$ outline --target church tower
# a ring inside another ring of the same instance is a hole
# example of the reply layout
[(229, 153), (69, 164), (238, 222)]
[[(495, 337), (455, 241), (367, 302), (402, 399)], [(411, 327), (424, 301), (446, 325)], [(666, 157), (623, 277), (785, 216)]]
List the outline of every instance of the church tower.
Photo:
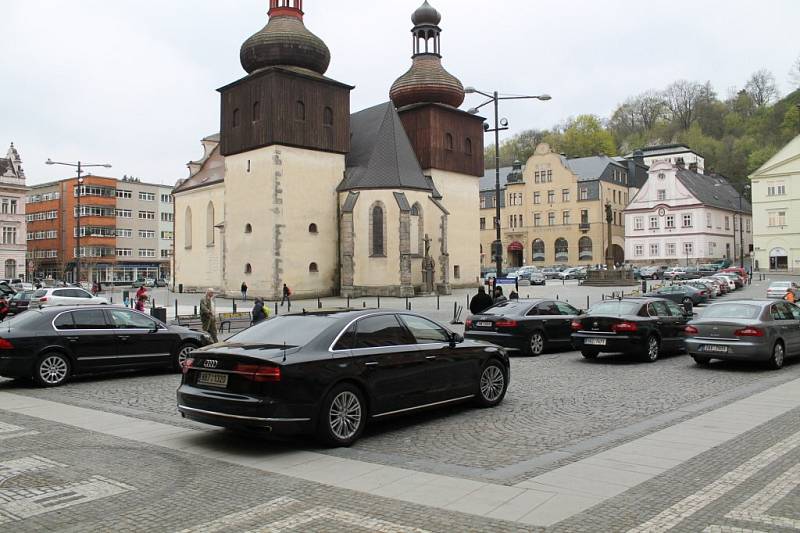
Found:
[(270, 0), (269, 19), (265, 27), (246, 40), (240, 49), (240, 60), (247, 76), (220, 89), (221, 97), (220, 150), (225, 159), (225, 211), (215, 226), (222, 235), (224, 266), (222, 277), (225, 290), (235, 292), (244, 281), (254, 294), (278, 298), (285, 282), (298, 297), (334, 294), (338, 291), (338, 269), (336, 189), (345, 171), (345, 156), (350, 150), (350, 86), (325, 77), (331, 58), (330, 51), (323, 41), (304, 26), (303, 0)]
[(441, 14), (426, 0), (412, 15), (412, 35), (413, 51), (411, 68), (393, 83), (390, 92), (390, 97), (397, 110), (425, 174), (431, 177), (435, 187), (442, 197), (441, 201), (447, 212), (442, 215), (443, 236), (438, 244), (437, 283), (446, 287), (473, 286), (479, 276), (480, 266), (479, 211), (479, 178), (484, 175), (483, 130), (484, 119), (458, 109), (465, 99), (465, 92), (462, 83), (442, 66)]

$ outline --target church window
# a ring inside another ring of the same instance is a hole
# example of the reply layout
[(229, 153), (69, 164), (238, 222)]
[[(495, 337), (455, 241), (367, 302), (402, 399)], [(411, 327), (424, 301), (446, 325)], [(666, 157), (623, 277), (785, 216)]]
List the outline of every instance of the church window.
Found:
[(454, 149), (454, 142), (452, 134), (448, 133), (445, 136), (445, 149), (451, 151)]
[(309, 272), (312, 273), (318, 273), (319, 271), (317, 263), (313, 262), (309, 264)]
[(253, 230), (252, 227), (252, 225), (248, 223), (245, 227), (245, 233), (247, 234), (251, 234)]
[(316, 224), (315, 223), (311, 223), (313, 224), (310, 224), (308, 229), (309, 233), (313, 234), (317, 234), (318, 232), (318, 228)]
[(232, 126), (235, 128), (239, 126), (240, 122), (240, 112), (239, 108), (235, 108), (233, 111), (232, 116)]
[(328, 107), (324, 107), (323, 120), (323, 124), (326, 126), (332, 126), (334, 121), (333, 112), (332, 108)]
[(190, 249), (192, 246), (192, 211), (190, 207), (187, 207), (185, 215), (185, 248)]
[(466, 138), (465, 143), (465, 151), (467, 155), (472, 155), (473, 148), (472, 145), (472, 141), (470, 138)]
[(456, 279), (456, 280), (460, 279), (460, 267), (459, 265), (455, 265), (454, 268), (454, 279)]
[(417, 255), (424, 255), (424, 236), (423, 213), (421, 205), (417, 202), (411, 207), (410, 216), (410, 253)]
[(215, 214), (214, 204), (210, 201), (207, 207), (206, 228), (207, 246), (214, 246), (215, 242), (215, 232), (214, 234), (215, 224), (214, 220)]
[(370, 225), (370, 236), (371, 256), (386, 256), (385, 243), (385, 223), (384, 208), (382, 204), (379, 202), (372, 207)]
[(255, 101), (253, 105), (253, 116), (252, 118), (253, 122), (257, 122), (257, 121), (261, 120), (261, 110), (260, 103), (259, 101)]
[(248, 262), (245, 266), (244, 274), (252, 274), (252, 265), (249, 263)]
[(296, 101), (295, 119), (301, 121), (305, 121), (306, 117), (306, 113), (305, 106), (304, 102), (300, 100)]

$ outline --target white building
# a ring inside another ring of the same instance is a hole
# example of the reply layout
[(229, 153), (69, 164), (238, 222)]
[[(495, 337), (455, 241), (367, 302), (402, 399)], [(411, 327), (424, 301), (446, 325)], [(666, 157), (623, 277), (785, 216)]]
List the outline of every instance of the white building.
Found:
[[(650, 166), (657, 161), (666, 161), (677, 165), (682, 162), (687, 169), (695, 171), (701, 174), (705, 174), (705, 162), (704, 157), (693, 150), (689, 147), (683, 144), (668, 144), (646, 147), (641, 150), (645, 165)], [(628, 159), (632, 159), (635, 153), (631, 153), (624, 158)]]
[(10, 279), (19, 277), (24, 279), (26, 271), (26, 234), (25, 197), (28, 190), (25, 183), (25, 176), (21, 163), (21, 159), (16, 149), (12, 143), (5, 158), (0, 158), (0, 226), (2, 233), (0, 239), (0, 262), (3, 266), (3, 277)]
[(728, 259), (738, 265), (743, 251), (747, 266), (752, 247), (751, 206), (727, 180), (720, 177), (703, 175), (672, 164), (667, 161), (655, 161), (650, 167), (648, 180), (625, 210), (625, 257), (634, 264), (696, 264)]

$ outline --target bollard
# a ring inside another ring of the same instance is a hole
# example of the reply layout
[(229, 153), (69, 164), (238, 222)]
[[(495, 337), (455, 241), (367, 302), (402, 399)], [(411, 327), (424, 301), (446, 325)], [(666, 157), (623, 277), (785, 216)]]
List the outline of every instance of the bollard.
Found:
[(602, 301), (605, 301), (605, 294), (603, 294), (601, 295)]
[(556, 296), (556, 300), (558, 301), (560, 299), (558, 293)]
[(276, 301), (274, 304), (274, 315), (277, 316), (278, 314), (278, 304)]
[(362, 301), (362, 307), (365, 308), (366, 308), (366, 302), (364, 301)]
[(380, 309), (381, 305), (380, 301), (380, 297), (378, 294), (377, 299), (377, 308)]
[(110, 304), (111, 304), (115, 303), (113, 301), (113, 296), (111, 296), (110, 299)]
[(287, 312), (290, 313), (291, 313), (291, 300), (289, 299), (287, 299)]
[(318, 295), (317, 301), (318, 299), (317, 305), (318, 303), (318, 309), (322, 309), (322, 304), (321, 300)]
[(179, 300), (175, 299), (175, 316), (177, 317), (179, 313), (178, 312), (178, 301)]
[(454, 302), (453, 320), (454, 321), (458, 320), (457, 319), (457, 302)]
[(409, 307), (409, 301), (408, 297), (405, 297), (405, 307), (407, 311)]
[(193, 316), (197, 316), (198, 314), (197, 306), (194, 306)]
[(350, 306), (350, 297), (348, 294), (347, 299), (347, 307), (349, 310)]
[(237, 301), (233, 300), (233, 313), (236, 313), (237, 311), (237, 307), (236, 302)]
[(437, 299), (437, 310), (440, 310), (440, 296), (437, 292), (436, 301)]
[(587, 311), (590, 307), (590, 298), (587, 294), (586, 300), (587, 302), (586, 307)]

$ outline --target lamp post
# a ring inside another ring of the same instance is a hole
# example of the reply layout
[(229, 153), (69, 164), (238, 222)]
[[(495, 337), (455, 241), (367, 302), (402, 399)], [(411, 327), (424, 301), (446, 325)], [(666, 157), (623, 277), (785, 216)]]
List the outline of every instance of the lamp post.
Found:
[(77, 230), (75, 259), (76, 257), (76, 282), (80, 286), (81, 276), (81, 251), (80, 247), (81, 229), (81, 204), (82, 186), (84, 182), (82, 174), (84, 168), (98, 167), (111, 168), (112, 164), (82, 164), (81, 160), (76, 163), (55, 162), (48, 158), (46, 165), (59, 165), (72, 167), (77, 169), (77, 180), (78, 184), (77, 191), (77, 209), (76, 224)]
[(551, 100), (551, 96), (546, 94), (542, 95), (501, 95), (496, 91), (490, 94), (479, 90), (473, 87), (467, 87), (464, 91), (468, 94), (479, 94), (489, 99), (478, 106), (467, 110), (471, 114), (477, 114), (481, 108), (491, 103), (494, 105), (494, 128), (490, 128), (488, 124), (484, 124), (484, 131), (488, 133), (492, 131), (495, 135), (495, 168), (496, 172), (495, 189), (495, 224), (496, 238), (493, 248), (496, 266), (496, 279), (500, 279), (502, 275), (502, 250), (500, 196), (500, 157), (499, 132), (509, 129), (507, 119), (499, 117), (499, 101), (504, 100), (513, 100), (534, 99), (542, 101)]
[(747, 184), (744, 188), (742, 192), (739, 193), (739, 221), (740, 243), (740, 268), (744, 268), (744, 256), (743, 223), (743, 194), (751, 189), (751, 185)]

